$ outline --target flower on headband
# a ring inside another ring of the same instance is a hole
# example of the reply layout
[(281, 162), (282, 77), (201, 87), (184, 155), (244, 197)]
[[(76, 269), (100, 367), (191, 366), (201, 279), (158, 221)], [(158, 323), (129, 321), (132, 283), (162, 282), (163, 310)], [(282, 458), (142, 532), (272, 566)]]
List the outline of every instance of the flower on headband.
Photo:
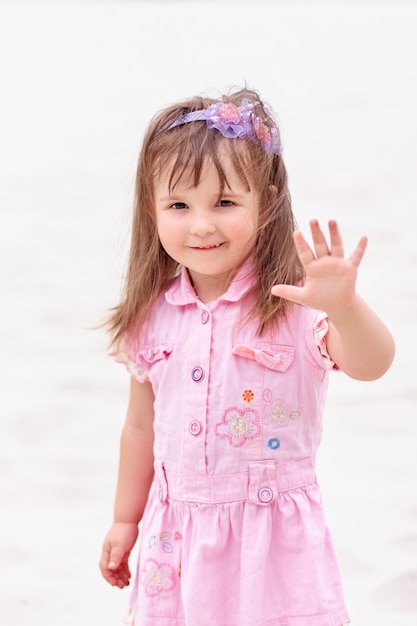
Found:
[(206, 114), (206, 119), (208, 128), (218, 130), (225, 138), (242, 138), (248, 135), (241, 109), (230, 103), (226, 104), (221, 102), (208, 106)]
[(210, 105), (206, 111), (206, 118), (207, 124), (210, 129), (217, 129), (225, 138), (249, 138), (252, 142), (261, 144), (268, 154), (274, 153), (278, 155), (280, 151), (279, 147), (278, 134), (276, 128), (270, 128), (262, 121), (260, 117), (255, 116), (253, 112), (253, 104), (249, 103), (247, 99), (243, 99), (239, 108), (230, 103), (220, 102)]
[(268, 127), (262, 119), (254, 114), (253, 110), (254, 106), (245, 98), (243, 98), (239, 107), (231, 103), (218, 102), (210, 105), (207, 109), (198, 110), (185, 114), (172, 123), (168, 129), (194, 121), (206, 121), (208, 129), (217, 129), (225, 138), (247, 138), (263, 147), (267, 154), (280, 154), (280, 148), (277, 129)]
[(279, 146), (278, 136), (276, 128), (270, 128), (258, 117), (256, 117), (253, 124), (254, 133), (257, 139), (264, 147), (267, 153), (269, 154), (272, 152), (278, 154), (280, 153)]
[(271, 138), (269, 129), (262, 121), (258, 116), (253, 122), (253, 127), (255, 135), (260, 143), (265, 143), (270, 142)]
[(242, 115), (238, 107), (230, 103), (225, 104), (220, 104), (218, 107), (218, 115), (225, 123), (229, 123), (236, 124), (240, 122), (242, 118)]

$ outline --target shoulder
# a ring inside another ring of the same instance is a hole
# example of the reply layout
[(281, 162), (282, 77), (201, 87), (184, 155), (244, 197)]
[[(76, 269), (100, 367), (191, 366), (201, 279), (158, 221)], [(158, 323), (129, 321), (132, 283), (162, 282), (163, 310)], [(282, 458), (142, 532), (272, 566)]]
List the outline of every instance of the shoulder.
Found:
[(301, 305), (295, 304), (288, 308), (287, 314), (284, 319), (280, 321), (276, 335), (279, 340), (294, 346), (298, 356), (304, 358), (314, 366), (323, 369), (330, 369), (326, 347), (326, 336), (328, 331), (327, 316), (324, 312)]
[(170, 281), (166, 287), (160, 293), (152, 304), (143, 323), (139, 326), (137, 319), (133, 319), (130, 325), (124, 334), (120, 343), (123, 348), (129, 348), (129, 352), (134, 352), (138, 350), (139, 345), (144, 343), (154, 328), (159, 326), (161, 320), (165, 317), (169, 318), (167, 311), (169, 305), (167, 304), (166, 297), (167, 290), (170, 288), (173, 281)]
[(320, 315), (320, 311), (301, 305), (293, 303), (290, 303), (284, 316), (277, 320), (275, 325), (273, 327), (272, 333), (277, 335), (284, 334), (290, 334), (299, 337), (305, 334), (310, 335), (314, 327), (317, 319)]

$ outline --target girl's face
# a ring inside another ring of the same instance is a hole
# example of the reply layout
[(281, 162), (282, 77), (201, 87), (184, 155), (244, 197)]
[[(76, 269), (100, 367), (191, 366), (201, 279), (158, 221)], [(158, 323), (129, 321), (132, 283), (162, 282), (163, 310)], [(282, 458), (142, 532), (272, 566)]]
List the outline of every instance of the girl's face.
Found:
[(185, 175), (173, 189), (169, 190), (169, 169), (156, 179), (154, 191), (156, 223), (161, 244), (169, 256), (188, 269), (196, 293), (203, 302), (208, 302), (217, 298), (226, 291), (235, 273), (252, 252), (256, 238), (259, 202), (258, 194), (244, 185), (225, 154), (222, 162), (228, 178), (223, 193), (219, 199), (219, 177), (215, 166), (209, 159), (205, 162), (198, 187), (190, 186), (190, 179)]

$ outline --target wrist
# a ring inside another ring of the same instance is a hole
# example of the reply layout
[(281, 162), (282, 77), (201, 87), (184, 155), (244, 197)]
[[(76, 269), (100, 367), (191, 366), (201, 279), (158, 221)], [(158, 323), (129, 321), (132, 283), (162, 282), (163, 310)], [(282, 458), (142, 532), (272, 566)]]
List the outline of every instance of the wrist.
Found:
[(362, 300), (356, 293), (349, 302), (343, 303), (337, 309), (331, 310), (327, 310), (326, 313), (330, 321), (336, 326), (343, 324), (355, 315), (356, 311), (360, 310)]
[(139, 524), (140, 520), (137, 521), (133, 520), (125, 519), (115, 516), (113, 521), (113, 525), (118, 525), (118, 526), (122, 525), (126, 526), (137, 527)]

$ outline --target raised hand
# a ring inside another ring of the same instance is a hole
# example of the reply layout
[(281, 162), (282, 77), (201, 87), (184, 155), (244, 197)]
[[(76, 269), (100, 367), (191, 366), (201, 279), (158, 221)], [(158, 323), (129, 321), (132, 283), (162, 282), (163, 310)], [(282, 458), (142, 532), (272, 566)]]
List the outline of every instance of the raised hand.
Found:
[(328, 244), (317, 220), (311, 220), (310, 226), (314, 249), (313, 251), (300, 231), (294, 232), (294, 240), (298, 255), (305, 272), (305, 279), (303, 285), (299, 286), (283, 285), (274, 285), (271, 290), (272, 294), (309, 307), (325, 311), (329, 316), (349, 309), (354, 302), (357, 271), (363, 257), (367, 243), (367, 238), (363, 236), (348, 259), (344, 257), (343, 243), (337, 223), (333, 220), (329, 222), (330, 244)]

